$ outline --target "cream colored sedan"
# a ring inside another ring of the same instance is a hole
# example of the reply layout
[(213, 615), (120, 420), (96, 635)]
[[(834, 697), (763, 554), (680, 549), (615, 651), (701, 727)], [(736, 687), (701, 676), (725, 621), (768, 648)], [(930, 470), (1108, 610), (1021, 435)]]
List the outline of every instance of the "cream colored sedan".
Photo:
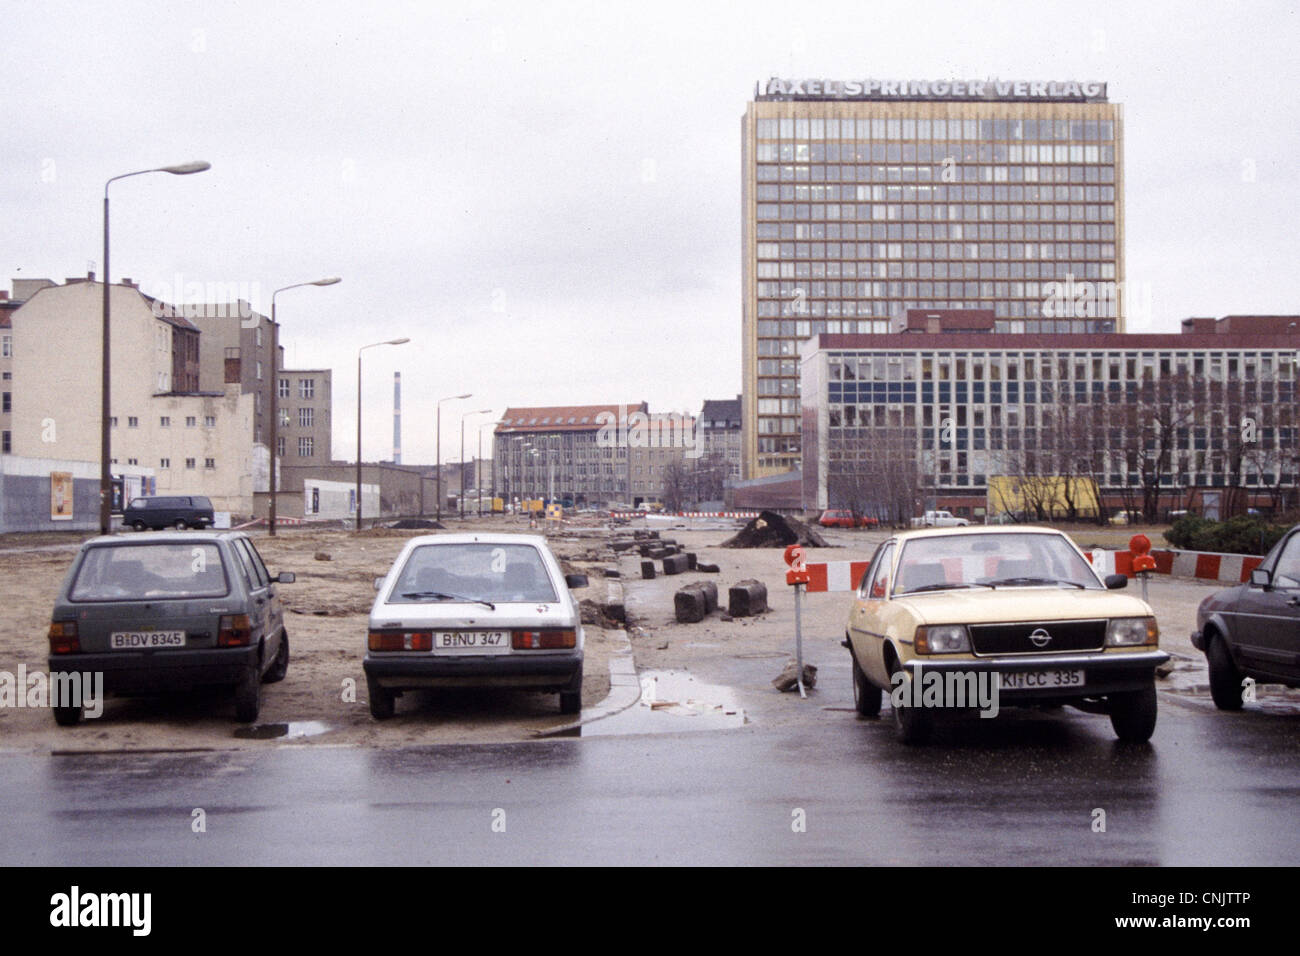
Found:
[(1086, 711), (1109, 714), (1116, 736), (1125, 741), (1148, 741), (1156, 725), (1155, 668), (1169, 658), (1158, 646), (1158, 627), (1151, 606), (1134, 596), (1115, 592), (1128, 582), (1122, 574), (1101, 579), (1071, 539), (1054, 529), (1024, 526), (925, 529), (900, 532), (879, 546), (857, 589), (847, 623), (845, 645), (851, 651), (856, 712), (864, 716), (878, 715), (887, 694), (900, 739), (911, 744), (928, 740), (936, 717), (945, 712), (995, 717), (1002, 707), (1071, 705)]

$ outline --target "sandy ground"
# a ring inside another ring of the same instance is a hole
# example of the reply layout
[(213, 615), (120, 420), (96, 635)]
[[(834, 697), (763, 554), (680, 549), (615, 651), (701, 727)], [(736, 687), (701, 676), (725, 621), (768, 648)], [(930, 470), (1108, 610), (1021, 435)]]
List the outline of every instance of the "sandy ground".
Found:
[[(102, 718), (59, 729), (47, 709), (0, 708), (0, 750), (31, 751), (261, 748), (286, 744), (385, 747), (448, 743), (488, 743), (531, 739), (573, 721), (559, 714), (557, 696), (505, 691), (406, 695), (394, 719), (380, 723), (370, 718), (361, 664), (374, 578), (384, 574), (412, 531), (290, 530), (254, 537), (272, 572), (294, 570), (297, 583), (280, 586), (293, 653), (287, 679), (266, 687), (260, 723), (252, 729), (234, 723), (230, 697), (214, 692), (185, 697), (109, 700)], [(617, 566), (622, 574), (631, 643), (643, 685), (686, 675), (691, 686), (659, 693), (659, 697), (693, 695), (660, 717), (644, 700), (639, 707), (659, 721), (652, 729), (688, 730), (708, 723), (667, 717), (741, 709), (748, 723), (774, 725), (827, 718), (852, 706), (848, 653), (840, 646), (851, 599), (848, 593), (806, 594), (803, 607), (804, 661), (819, 667), (818, 681), (805, 701), (770, 685), (795, 652), (794, 591), (785, 584), (781, 549), (735, 550), (718, 547), (736, 528), (715, 521), (710, 530), (681, 529), (659, 520), (650, 524), (721, 569), (641, 581), (639, 556), (614, 557), (604, 546), (611, 532), (594, 519), (571, 523), (550, 540), (568, 570), (587, 572), (591, 585), (576, 595), (601, 604), (607, 591), (602, 567)], [(0, 622), (0, 671), (44, 670), (49, 612), (78, 540), (48, 536), (0, 543), (0, 578), (5, 584)], [(1218, 585), (1156, 577), (1148, 586), (1166, 649), (1175, 656), (1175, 670), (1160, 686), (1178, 693), (1208, 696), (1204, 656), (1189, 643), (1197, 604)], [(725, 611), (728, 587), (749, 577), (767, 584), (770, 610), (761, 617), (726, 621), (718, 611), (696, 625), (675, 622), (672, 594), (689, 580), (714, 580)], [(584, 708), (597, 704), (609, 691), (608, 656), (625, 642), (624, 631), (587, 623)], [(866, 560), (888, 532), (835, 529), (824, 535), (833, 547), (807, 550), (809, 562)], [(1079, 545), (1122, 546), (1134, 531), (1084, 528), (1074, 534)], [(528, 530), (521, 518), (448, 521), (448, 529)], [(1260, 693), (1300, 705), (1300, 692), (1264, 687)], [(637, 518), (621, 531), (647, 525)], [(1162, 540), (1153, 528), (1149, 535), (1158, 547)]]
[[(296, 583), (277, 586), (285, 607), (292, 656), (286, 680), (264, 687), (262, 711), (254, 728), (234, 723), (232, 697), (215, 689), (177, 697), (108, 699), (103, 716), (70, 728), (57, 728), (48, 709), (0, 706), (0, 749), (9, 751), (215, 749), (273, 746), (283, 742), (390, 747), (449, 742), (495, 742), (525, 739), (574, 721), (559, 713), (557, 695), (502, 690), (407, 694), (398, 701), (397, 716), (380, 724), (370, 716), (362, 664), (374, 578), (385, 574), (405, 541), (423, 531), (307, 531), (293, 528), (272, 537), (259, 532), (254, 539), (272, 573), (295, 571)], [(21, 663), (30, 672), (46, 670), (47, 634), (53, 602), (81, 538), (41, 536), (7, 542), (15, 547), (0, 550), (0, 579), (5, 582), (0, 624), (0, 671), (16, 674)], [(623, 632), (586, 624), (583, 706), (601, 701), (609, 689), (608, 655)], [(601, 542), (568, 535), (555, 537), (551, 546), (568, 570), (588, 573), (590, 586), (574, 592), (581, 599), (604, 600), (606, 581), (596, 551)], [(528, 530), (525, 522), (501, 518), (449, 523), (449, 529)]]

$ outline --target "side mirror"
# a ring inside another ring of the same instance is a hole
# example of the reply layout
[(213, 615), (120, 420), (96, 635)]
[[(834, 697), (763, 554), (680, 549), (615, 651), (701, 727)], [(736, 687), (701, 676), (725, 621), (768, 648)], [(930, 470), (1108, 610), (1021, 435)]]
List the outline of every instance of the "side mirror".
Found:
[(1123, 589), (1127, 587), (1128, 579), (1126, 575), (1117, 573), (1106, 576), (1105, 581), (1106, 588), (1112, 590)]
[(277, 577), (277, 582), (283, 584), (291, 584), (296, 582), (296, 574), (293, 572), (280, 572)]
[(382, 587), (385, 577), (376, 577), (373, 582), (374, 590), (379, 591)]
[(587, 575), (583, 574), (569, 574), (565, 576), (566, 586), (571, 589), (587, 587), (589, 583)]
[(1250, 583), (1252, 587), (1260, 587), (1267, 590), (1271, 587), (1271, 571), (1264, 569), (1257, 568), (1251, 571)]

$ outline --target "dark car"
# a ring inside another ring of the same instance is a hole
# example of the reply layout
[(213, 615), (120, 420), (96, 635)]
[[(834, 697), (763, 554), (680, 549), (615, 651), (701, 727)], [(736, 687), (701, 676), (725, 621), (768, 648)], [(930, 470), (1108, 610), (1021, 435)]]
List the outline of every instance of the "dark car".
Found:
[[(49, 668), (51, 683), (102, 674), (104, 695), (185, 691), (208, 684), (234, 688), (236, 720), (254, 722), (261, 706), (261, 684), (282, 680), (288, 670), (289, 646), (276, 584), (294, 582), (289, 571), (272, 577), (246, 533), (210, 532), (170, 532), (146, 538), (119, 535), (96, 537), (84, 543), (65, 578), (53, 609), (49, 638)], [(82, 719), (84, 701), (53, 707), (59, 725), (74, 725)]]
[(137, 530), (174, 528), (180, 530), (211, 527), (214, 522), (214, 511), (210, 500), (203, 496), (147, 496), (132, 499), (123, 514), (123, 526)]
[(1211, 694), (1218, 709), (1237, 710), (1244, 706), (1243, 679), (1300, 687), (1300, 524), (1295, 527), (1272, 549), (1247, 582), (1214, 593), (1201, 602), (1197, 614), (1197, 629), (1192, 635), (1193, 645), (1207, 654)]

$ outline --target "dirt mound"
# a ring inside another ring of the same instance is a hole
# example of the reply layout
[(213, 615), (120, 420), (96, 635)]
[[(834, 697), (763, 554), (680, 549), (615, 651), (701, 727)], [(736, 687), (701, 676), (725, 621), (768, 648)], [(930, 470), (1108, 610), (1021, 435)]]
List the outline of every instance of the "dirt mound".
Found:
[(403, 518), (387, 526), (392, 529), (403, 530), (430, 529), (445, 530), (444, 526), (439, 522), (433, 519)]
[(764, 510), (735, 535), (722, 543), (721, 548), (783, 548), (793, 544), (798, 544), (808, 547), (829, 547), (827, 543), (817, 532), (794, 517), (783, 516), (775, 512)]

